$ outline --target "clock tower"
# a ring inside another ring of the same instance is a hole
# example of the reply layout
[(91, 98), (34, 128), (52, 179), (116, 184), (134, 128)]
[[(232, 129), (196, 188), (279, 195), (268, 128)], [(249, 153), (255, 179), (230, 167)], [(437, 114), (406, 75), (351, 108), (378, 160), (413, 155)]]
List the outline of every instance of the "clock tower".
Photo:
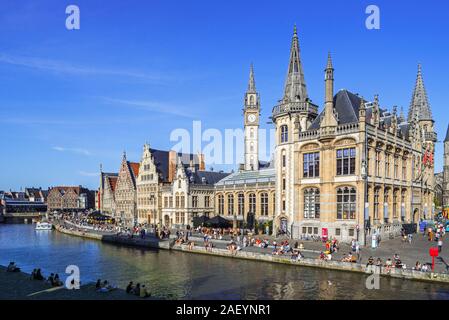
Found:
[(245, 159), (244, 166), (245, 170), (259, 170), (259, 160), (258, 153), (259, 155), (258, 140), (259, 119), (260, 113), (260, 98), (255, 86), (253, 65), (251, 63), (250, 73), (250, 77), (247, 90), (244, 99), (244, 124), (245, 146), (244, 155)]

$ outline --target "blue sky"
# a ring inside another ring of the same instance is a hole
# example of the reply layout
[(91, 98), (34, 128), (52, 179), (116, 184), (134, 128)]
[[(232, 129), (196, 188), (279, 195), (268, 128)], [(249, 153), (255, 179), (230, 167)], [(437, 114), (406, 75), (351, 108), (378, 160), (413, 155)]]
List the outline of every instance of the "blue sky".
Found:
[[(345, 88), (370, 99), (378, 92), (383, 107), (402, 106), (407, 113), (415, 81), (418, 62), (422, 63), (424, 79), (436, 124), (439, 140), (443, 139), (449, 120), (447, 113), (449, 4), (445, 1), (269, 1), (254, 0), (140, 1), (61, 0), (18, 1), (0, 1), (0, 130), (2, 145), (0, 155), (0, 189), (18, 189), (25, 186), (82, 185), (97, 188), (99, 164), (107, 171), (118, 171), (123, 149), (130, 160), (139, 161), (143, 143), (148, 141), (153, 148), (168, 149), (175, 144), (169, 140), (171, 130), (178, 128), (192, 129), (192, 120), (202, 120), (202, 128), (238, 128), (242, 126), (242, 98), (247, 85), (250, 62), (254, 63), (257, 88), (261, 95), (263, 127), (271, 127), (267, 122), (272, 108), (282, 96), (293, 26), (297, 23), (305, 77), (311, 99), (322, 107), (324, 90), (323, 73), (328, 50), (332, 52), (335, 71), (335, 90)], [(65, 8), (72, 3), (78, 5), (81, 12), (81, 30), (69, 31), (65, 28)], [(380, 7), (381, 30), (366, 30), (365, 25), (365, 9), (371, 3)], [(442, 169), (442, 143), (437, 144), (436, 169)]]

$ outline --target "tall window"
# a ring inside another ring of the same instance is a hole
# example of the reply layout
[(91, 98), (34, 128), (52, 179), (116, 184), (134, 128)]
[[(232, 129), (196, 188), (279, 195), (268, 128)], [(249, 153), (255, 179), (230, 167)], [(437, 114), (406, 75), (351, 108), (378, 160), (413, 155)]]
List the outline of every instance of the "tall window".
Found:
[(286, 179), (284, 176), (282, 179), (282, 190), (286, 190)]
[(176, 208), (179, 208), (180, 206), (180, 199), (179, 195), (176, 195), (175, 199), (176, 203)]
[(205, 196), (204, 199), (205, 205), (204, 203), (205, 207), (210, 207), (210, 198), (209, 196)]
[(183, 195), (181, 195), (180, 200), (181, 204), (181, 208), (184, 208), (185, 206), (185, 196)]
[(405, 219), (405, 203), (406, 191), (404, 190), (402, 190), (401, 195), (401, 221), (404, 221)]
[(303, 155), (303, 177), (307, 178), (312, 177), (319, 177), (319, 175), (320, 155), (318, 151), (314, 153), (308, 153)]
[(337, 188), (337, 219), (355, 219), (356, 213), (356, 192), (354, 188), (345, 187), (343, 188)]
[(285, 168), (286, 166), (286, 157), (285, 150), (283, 150), (282, 153), (282, 167)]
[(397, 211), (398, 203), (398, 190), (394, 190), (393, 193), (393, 219), (397, 219), (398, 215), (398, 209)]
[(406, 157), (402, 158), (402, 180), (406, 180), (406, 179), (407, 174), (406, 176), (407, 168), (406, 170), (407, 161), (406, 163), (407, 159), (405, 158)]
[(309, 188), (311, 189), (306, 189), (304, 192), (304, 218), (308, 219), (318, 219), (320, 216), (320, 193), (318, 189), (314, 188)]
[(227, 198), (228, 200), (228, 215), (233, 215), (234, 213), (234, 196), (231, 194), (229, 194)]
[(263, 193), (260, 195), (261, 203), (261, 215), (264, 216), (268, 216), (268, 195), (267, 193)]
[(381, 156), (381, 152), (377, 150), (376, 151), (376, 157), (375, 162), (376, 160), (375, 172), (375, 174), (378, 178), (380, 175), (380, 170)]
[(394, 179), (398, 179), (399, 177), (398, 178), (399, 170), (399, 159), (396, 155), (394, 158)]
[(355, 161), (356, 153), (355, 148), (344, 148), (346, 149), (341, 149), (337, 150), (337, 175), (350, 175), (355, 174)]
[(288, 142), (288, 126), (286, 125), (282, 125), (281, 128), (281, 143)]
[(198, 206), (198, 196), (192, 196), (192, 206), (193, 208), (197, 208)]
[(223, 195), (219, 195), (218, 198), (218, 210), (220, 215), (223, 215), (224, 213), (224, 197)]
[(390, 154), (386, 154), (385, 159), (385, 177), (390, 178), (390, 161), (391, 157)]
[(243, 193), (239, 193), (238, 196), (238, 215), (242, 215), (243, 217), (244, 213), (244, 195)]
[(254, 214), (256, 213), (256, 195), (252, 193), (249, 196), (249, 211)]

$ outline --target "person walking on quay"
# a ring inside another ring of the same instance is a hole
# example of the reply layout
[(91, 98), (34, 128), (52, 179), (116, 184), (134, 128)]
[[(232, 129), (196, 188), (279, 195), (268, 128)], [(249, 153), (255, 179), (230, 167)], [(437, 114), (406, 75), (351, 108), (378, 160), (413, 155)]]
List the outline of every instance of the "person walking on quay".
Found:
[(438, 252), (441, 252), (442, 248), (443, 242), (441, 238), (439, 238), (438, 243)]

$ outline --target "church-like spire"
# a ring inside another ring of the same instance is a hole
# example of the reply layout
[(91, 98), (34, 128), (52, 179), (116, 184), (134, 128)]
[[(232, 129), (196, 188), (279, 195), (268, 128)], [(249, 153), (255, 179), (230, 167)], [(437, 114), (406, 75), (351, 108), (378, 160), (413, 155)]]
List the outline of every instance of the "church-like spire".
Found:
[(300, 56), (299, 42), (297, 32), (296, 26), (295, 24), (293, 35), (291, 47), (290, 52), (290, 57), (287, 76), (285, 84), (284, 97), (284, 102), (291, 102), (304, 101), (308, 98), (307, 93), (304, 77)]
[(422, 75), (421, 64), (418, 64), (418, 70), (416, 82), (409, 111), (408, 116), (408, 122), (412, 122), (415, 118), (419, 121), (424, 120), (433, 120), (429, 102), (428, 101), (427, 95), (424, 84)]
[(256, 93), (255, 79), (254, 76), (254, 68), (252, 63), (251, 62), (250, 69), (250, 74), (249, 78), (248, 87), (247, 93)]

